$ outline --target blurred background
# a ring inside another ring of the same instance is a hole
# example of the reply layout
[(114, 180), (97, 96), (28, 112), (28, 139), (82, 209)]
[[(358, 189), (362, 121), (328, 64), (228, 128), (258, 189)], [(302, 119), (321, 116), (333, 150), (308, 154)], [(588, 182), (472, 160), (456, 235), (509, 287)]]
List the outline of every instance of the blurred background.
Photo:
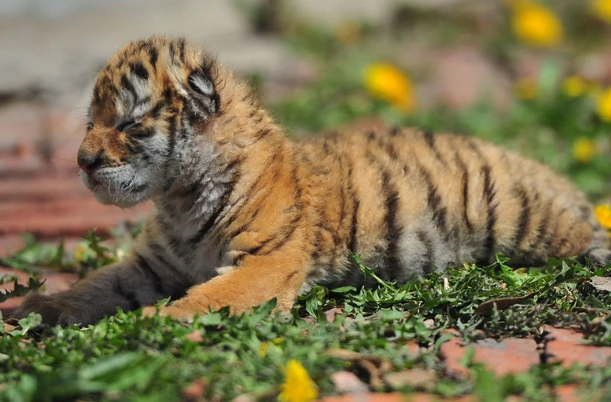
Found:
[[(68, 247), (94, 227), (99, 235), (107, 235), (119, 224), (118, 232), (132, 230), (128, 221), (137, 220), (150, 206), (127, 210), (97, 204), (77, 178), (76, 151), (84, 134), (84, 115), (93, 79), (110, 55), (126, 42), (155, 33), (184, 35), (207, 46), (223, 61), (253, 84), (263, 101), (294, 138), (333, 128), (348, 129), (410, 125), (440, 131), (456, 131), (498, 142), (546, 163), (568, 176), (596, 202), (605, 203), (611, 192), (611, 0), (498, 1), (480, 0), (120, 0), (0, 0), (0, 256), (37, 241), (65, 238)], [(600, 206), (599, 214), (611, 227), (611, 209)]]

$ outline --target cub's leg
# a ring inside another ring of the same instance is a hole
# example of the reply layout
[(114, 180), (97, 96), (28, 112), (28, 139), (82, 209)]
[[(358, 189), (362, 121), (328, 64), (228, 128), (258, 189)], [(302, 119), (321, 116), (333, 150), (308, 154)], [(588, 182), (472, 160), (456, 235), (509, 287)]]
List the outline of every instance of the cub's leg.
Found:
[(26, 317), (31, 312), (42, 314), (43, 323), (53, 325), (67, 325), (75, 323), (85, 325), (96, 322), (105, 316), (115, 314), (117, 307), (121, 307), (124, 311), (134, 310), (144, 305), (150, 305), (161, 299), (171, 296), (182, 296), (188, 285), (178, 281), (169, 274), (168, 269), (152, 256), (145, 256), (136, 252), (134, 256), (118, 263), (107, 266), (91, 274), (74, 285), (71, 289), (51, 295), (44, 295), (37, 293), (32, 293), (27, 296), (15, 313), (16, 318)]
[[(205, 283), (197, 285), (189, 289), (186, 296), (169, 305), (160, 309), (159, 314), (163, 316), (171, 316), (175, 318), (189, 318), (199, 313), (203, 314), (211, 309), (217, 310), (228, 305), (232, 314), (238, 314), (250, 310), (254, 307), (275, 298), (277, 299), (277, 309), (282, 312), (288, 312), (291, 308), (306, 277), (308, 263), (293, 256), (279, 252), (274, 255), (262, 256), (248, 256), (243, 259), (243, 264), (239, 267), (224, 269), (225, 273), (218, 276)], [(146, 307), (143, 311), (143, 316), (154, 316), (157, 311), (155, 307)]]

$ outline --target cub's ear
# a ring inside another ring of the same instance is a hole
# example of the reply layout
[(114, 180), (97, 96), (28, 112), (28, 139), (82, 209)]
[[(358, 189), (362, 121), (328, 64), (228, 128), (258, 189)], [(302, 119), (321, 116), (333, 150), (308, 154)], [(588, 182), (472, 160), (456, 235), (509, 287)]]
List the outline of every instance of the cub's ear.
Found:
[(202, 69), (199, 69), (192, 72), (188, 77), (188, 82), (194, 102), (191, 106), (194, 108), (193, 112), (204, 116), (209, 117), (217, 113), (219, 109), (220, 98), (217, 92), (212, 78), (209, 72)]

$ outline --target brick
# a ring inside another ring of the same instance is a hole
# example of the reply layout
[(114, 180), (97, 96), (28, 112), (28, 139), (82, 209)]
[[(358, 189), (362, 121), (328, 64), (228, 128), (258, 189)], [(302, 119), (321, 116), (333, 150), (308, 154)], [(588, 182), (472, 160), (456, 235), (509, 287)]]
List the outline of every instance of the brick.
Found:
[(10, 255), (24, 247), (25, 243), (22, 235), (18, 234), (11, 234), (0, 237), (0, 258), (6, 256)]
[(577, 363), (602, 367), (607, 366), (611, 363), (611, 347), (605, 346), (594, 346), (586, 344), (583, 334), (573, 330), (546, 326), (545, 329), (550, 334), (545, 338), (550, 341), (546, 345), (546, 352), (551, 355), (551, 360), (561, 362), (562, 366), (567, 367)]
[(347, 395), (327, 397), (320, 399), (321, 402), (437, 402), (441, 401), (448, 402), (474, 402), (478, 400), (472, 396), (464, 396), (452, 398), (445, 398), (438, 395), (433, 395), (422, 393), (415, 393), (406, 395), (398, 393), (360, 393), (355, 395)]
[(497, 107), (504, 108), (510, 103), (511, 95), (511, 86), (507, 77), (488, 59), (477, 48), (469, 46), (463, 46), (438, 53), (432, 62), (435, 73), (435, 79), (434, 84), (441, 103), (453, 108), (461, 108), (469, 106), (482, 99), (482, 96), (489, 96), (491, 100)]
[[(475, 349), (474, 361), (482, 364), (500, 376), (519, 372), (528, 371), (532, 365), (538, 364), (540, 361), (536, 343), (531, 339), (515, 338), (509, 338), (498, 342), (492, 339), (485, 339), (469, 345)], [(469, 371), (459, 363), (464, 356), (467, 348), (461, 344), (461, 340), (456, 337), (441, 345), (441, 354), (445, 361), (447, 371), (452, 375), (462, 377), (468, 375)]]
[(67, 236), (77, 237), (85, 234), (96, 227), (99, 235), (107, 235), (111, 229), (119, 223), (128, 220), (137, 220), (143, 217), (149, 206), (145, 205), (128, 210), (123, 210), (116, 207), (104, 206), (94, 203), (81, 205), (76, 205), (72, 211), (61, 215), (53, 214), (48, 214), (24, 216), (18, 216), (3, 220), (3, 225), (0, 229), (0, 234), (9, 234), (26, 232), (34, 234), (36, 237), (46, 239)]

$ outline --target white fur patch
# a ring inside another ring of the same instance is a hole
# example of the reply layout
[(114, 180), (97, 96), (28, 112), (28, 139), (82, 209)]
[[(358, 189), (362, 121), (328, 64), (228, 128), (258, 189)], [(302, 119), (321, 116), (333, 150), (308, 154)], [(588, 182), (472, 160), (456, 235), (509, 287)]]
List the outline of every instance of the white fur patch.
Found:
[(214, 88), (212, 82), (208, 79), (204, 77), (194, 74), (188, 80), (195, 86), (204, 94), (211, 97), (214, 93)]

